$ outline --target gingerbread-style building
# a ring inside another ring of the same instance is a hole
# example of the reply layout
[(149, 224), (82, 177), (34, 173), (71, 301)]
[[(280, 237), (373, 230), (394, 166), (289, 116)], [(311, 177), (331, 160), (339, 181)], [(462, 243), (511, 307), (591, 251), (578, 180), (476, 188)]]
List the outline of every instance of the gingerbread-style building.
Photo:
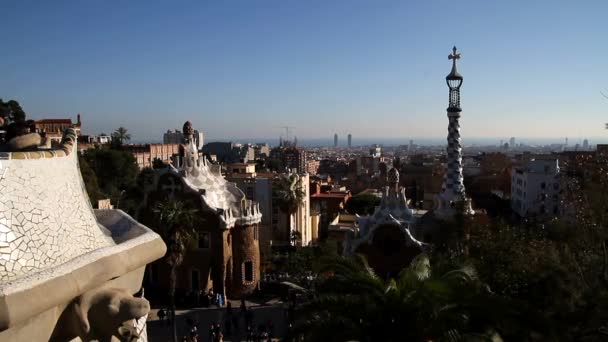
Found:
[[(262, 216), (260, 212), (258, 203), (246, 199), (244, 193), (232, 183), (228, 182), (220, 175), (213, 172), (206, 158), (200, 155), (195, 144), (191, 122), (185, 122), (183, 130), (185, 144), (180, 147), (179, 154), (174, 157), (172, 165), (160, 170), (156, 170), (145, 187), (143, 206), (136, 216), (143, 222), (155, 219), (153, 209), (157, 203), (170, 199), (180, 200), (195, 208), (202, 219), (201, 226), (197, 228), (199, 240), (188, 251), (183, 263), (178, 269), (177, 289), (187, 293), (197, 293), (211, 289), (216, 293), (224, 294), (230, 298), (237, 298), (254, 291), (260, 281), (259, 225)], [(150, 267), (148, 280), (155, 286), (162, 288), (167, 286), (168, 270), (161, 260)]]

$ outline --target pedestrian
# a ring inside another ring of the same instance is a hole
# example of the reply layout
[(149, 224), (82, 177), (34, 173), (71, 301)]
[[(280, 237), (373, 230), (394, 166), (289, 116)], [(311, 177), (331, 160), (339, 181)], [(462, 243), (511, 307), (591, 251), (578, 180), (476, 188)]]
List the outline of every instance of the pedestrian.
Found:
[(215, 326), (214, 334), (215, 338), (214, 342), (220, 341), (221, 337), (222, 338), (221, 326), (218, 322)]
[(166, 313), (164, 309), (162, 308), (160, 308), (157, 313), (157, 315), (161, 322), (164, 321), (165, 317), (166, 317)]
[(215, 304), (214, 299), (215, 301), (215, 296), (212, 288), (210, 288), (208, 292), (208, 294), (207, 296), (209, 300), (209, 304), (211, 305)]
[(272, 320), (269, 319), (267, 322), (267, 328), (269, 339), (272, 339), (273, 337), (274, 326)]
[(246, 312), (247, 310), (246, 304), (244, 299), (241, 299), (240, 310), (241, 315), (243, 315), (243, 317)]
[(235, 333), (238, 334), (239, 332), (239, 317), (235, 314), (233, 314), (231, 318)]
[(253, 330), (251, 326), (249, 324), (247, 327), (247, 331), (246, 342), (254, 342)]
[(218, 294), (217, 292), (215, 301), (217, 306), (220, 307), (222, 306), (222, 296), (219, 292)]
[(216, 330), (215, 326), (215, 322), (211, 322), (209, 329), (209, 341), (214, 341), (215, 339), (215, 330)]
[(232, 326), (233, 314), (231, 304), (228, 300), (226, 308), (226, 314), (225, 318), (224, 323), (226, 334), (227, 336), (231, 336)]
[(246, 309), (245, 315), (245, 319), (246, 325), (247, 325), (251, 326), (253, 323), (253, 313), (252, 309), (248, 308), (250, 309)]

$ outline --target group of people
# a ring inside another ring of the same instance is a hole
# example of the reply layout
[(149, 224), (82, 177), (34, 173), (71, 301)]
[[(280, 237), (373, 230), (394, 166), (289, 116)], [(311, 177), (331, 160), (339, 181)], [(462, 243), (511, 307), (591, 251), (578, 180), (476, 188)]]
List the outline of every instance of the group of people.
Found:
[(211, 322), (209, 329), (209, 340), (212, 342), (222, 342), (224, 336), (242, 336), (241, 325), (241, 321), (244, 323), (246, 340), (248, 342), (264, 342), (271, 341), (273, 335), (274, 327), (273, 323), (270, 319), (264, 324), (259, 324), (255, 328), (254, 321), (254, 315), (253, 310), (247, 307), (245, 302), (243, 299), (238, 314), (234, 311), (230, 302), (227, 303), (224, 318), (223, 326), (218, 322)]
[[(252, 309), (248, 308), (244, 300), (241, 300), (239, 312), (235, 312), (232, 307), (231, 303), (227, 301), (226, 310), (223, 316), (223, 325), (219, 322), (211, 322), (209, 326), (208, 335), (208, 341), (213, 342), (222, 342), (225, 336), (238, 337), (239, 341), (244, 334), (247, 342), (269, 342), (273, 339), (274, 327), (272, 320), (268, 320), (267, 322), (255, 325), (254, 322), (254, 313)], [(182, 339), (183, 342), (197, 342), (202, 341), (199, 336), (199, 332), (198, 325), (190, 318), (186, 319), (187, 326)], [(239, 327), (246, 327), (245, 331), (240, 330)]]

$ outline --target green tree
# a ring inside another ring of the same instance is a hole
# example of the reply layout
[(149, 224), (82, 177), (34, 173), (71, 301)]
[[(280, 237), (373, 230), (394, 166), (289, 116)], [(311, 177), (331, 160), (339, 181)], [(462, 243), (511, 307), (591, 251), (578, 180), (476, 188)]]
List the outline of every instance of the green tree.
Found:
[(6, 132), (4, 136), (0, 136), (0, 143), (6, 142), (17, 136), (29, 133), (34, 126), (34, 120), (26, 120), (26, 115), (18, 102), (14, 100), (9, 100), (7, 103), (0, 99), (0, 125)]
[(157, 204), (154, 210), (159, 222), (156, 232), (160, 234), (167, 246), (167, 252), (164, 259), (170, 269), (169, 286), (168, 293), (170, 301), (171, 313), (171, 320), (173, 327), (173, 341), (177, 342), (177, 336), (175, 320), (175, 292), (177, 277), (176, 271), (178, 266), (182, 263), (187, 250), (188, 241), (197, 238), (197, 233), (196, 226), (199, 218), (197, 209), (193, 209), (187, 206), (184, 202), (172, 200), (168, 200)]
[(377, 206), (380, 205), (381, 199), (374, 195), (370, 194), (359, 194), (349, 199), (346, 205), (346, 209), (349, 213), (363, 216), (372, 214)]
[(286, 235), (283, 237), (287, 240), (291, 240), (292, 236), (292, 216), (296, 213), (298, 208), (303, 202), (305, 198), (305, 194), (301, 180), (298, 174), (289, 174), (287, 175), (282, 175), (275, 181), (273, 190), (274, 192), (274, 196), (278, 203), (280, 210), (288, 216)]
[[(319, 269), (321, 276), (311, 299), (296, 311), (295, 323), (286, 340), (325, 341), (437, 341), (490, 340), (499, 336), (513, 340), (524, 340), (535, 330), (544, 331), (543, 320), (528, 313), (524, 304), (516, 303), (495, 294), (479, 279), (472, 267), (464, 267), (437, 274), (431, 273), (430, 260), (424, 255), (420, 255), (398, 278), (385, 281), (375, 275), (362, 257), (357, 261), (345, 258), (326, 259)], [(535, 329), (537, 323), (540, 329)], [(513, 326), (521, 328), (516, 330)]]
[(160, 159), (159, 158), (155, 158), (152, 163), (152, 169), (162, 169), (168, 166), (167, 165), (167, 164)]
[(26, 114), (18, 102), (14, 100), (9, 100), (8, 102), (4, 102), (0, 97), (0, 118), (4, 119), (7, 123), (11, 122), (18, 123), (26, 121)]
[(97, 177), (95, 173), (81, 153), (79, 153), (78, 158), (79, 166), (83, 181), (89, 198), (94, 207), (98, 201), (103, 198), (103, 197), (99, 188)]
[(127, 129), (121, 126), (112, 133), (112, 138), (115, 143), (119, 145), (123, 145), (125, 141), (126, 142), (131, 140), (131, 135), (129, 134)]
[(116, 204), (129, 189), (136, 185), (136, 180), (139, 170), (134, 156), (127, 152), (113, 149), (101, 148), (96, 149), (89, 149), (82, 154), (82, 158), (90, 167), (96, 175), (100, 191), (102, 195), (113, 200)]

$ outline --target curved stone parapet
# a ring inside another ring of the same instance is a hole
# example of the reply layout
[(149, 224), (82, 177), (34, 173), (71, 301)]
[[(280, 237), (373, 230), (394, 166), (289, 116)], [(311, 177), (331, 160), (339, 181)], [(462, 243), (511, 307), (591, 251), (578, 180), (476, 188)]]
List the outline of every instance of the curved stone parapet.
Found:
[(67, 131), (59, 150), (4, 153), (0, 163), (0, 281), (5, 282), (14, 280), (25, 274), (59, 265), (76, 257), (97, 249), (114, 245), (113, 239), (98, 226), (79, 171), (76, 153), (71, 153), (75, 146), (74, 137)]
[[(9, 152), (0, 152), (0, 341), (71, 341), (78, 337), (82, 340), (106, 340), (116, 337), (126, 340), (145, 341), (145, 334), (136, 329), (138, 320), (147, 315), (149, 306), (146, 300), (131, 297), (141, 289), (145, 265), (163, 256), (167, 249), (159, 235), (142, 225), (120, 210), (92, 210), (78, 166), (76, 150), (76, 133), (72, 130), (66, 130), (58, 149)], [(108, 301), (120, 310), (107, 305)]]

